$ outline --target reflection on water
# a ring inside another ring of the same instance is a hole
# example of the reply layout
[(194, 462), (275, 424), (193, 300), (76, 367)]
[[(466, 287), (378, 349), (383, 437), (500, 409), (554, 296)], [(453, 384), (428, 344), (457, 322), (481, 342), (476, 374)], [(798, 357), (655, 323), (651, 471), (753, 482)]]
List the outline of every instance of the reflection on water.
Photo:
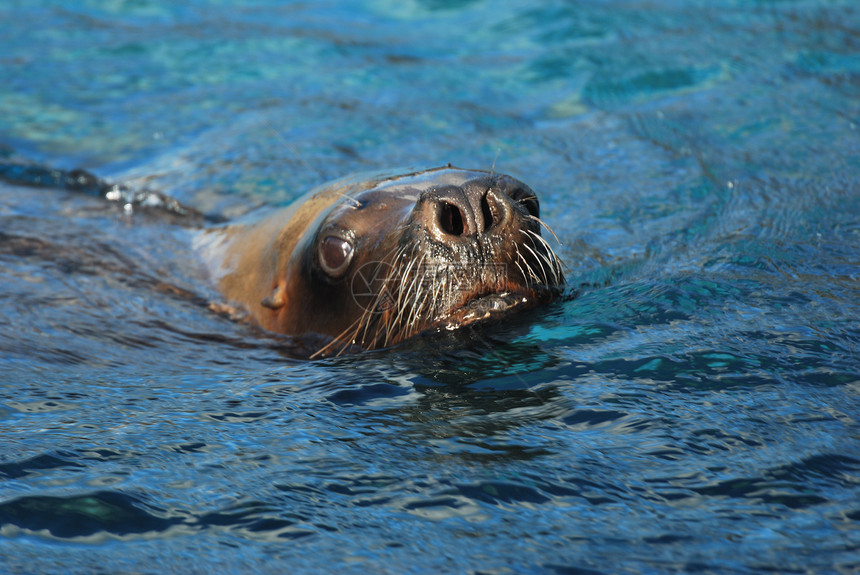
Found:
[(199, 0), (178, 6), (143, 1), (75, 5), (41, 0), (4, 3), (0, 15), (7, 22), (0, 74), (0, 163), (83, 168), (136, 189), (160, 190), (214, 218), (235, 218), (260, 205), (281, 205), (322, 181), (362, 170), (448, 163), (511, 172), (535, 188), (568, 267), (568, 298), (497, 325), (412, 340), (395, 349), (316, 361), (298, 360), (287, 342), (208, 310), (214, 294), (194, 252), (187, 218), (120, 207), (74, 191), (0, 182), (0, 543), (6, 572), (235, 572), (646, 573), (852, 572), (857, 570), (860, 382), (860, 207), (857, 128), (860, 115), (860, 13), (850, 2), (546, 2), (343, 2), (330, 5), (258, 2), (252, 6)]

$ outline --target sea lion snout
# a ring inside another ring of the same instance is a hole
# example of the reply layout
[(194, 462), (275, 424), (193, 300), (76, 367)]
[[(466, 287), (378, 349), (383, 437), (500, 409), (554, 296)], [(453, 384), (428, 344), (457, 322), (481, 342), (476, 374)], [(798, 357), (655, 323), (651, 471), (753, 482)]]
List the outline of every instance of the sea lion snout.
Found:
[(260, 221), (225, 228), (217, 244), (224, 249), (219, 286), (228, 300), (244, 305), (253, 319), (265, 330), (293, 335), (318, 334), (332, 339), (312, 356), (337, 354), (356, 346), (367, 349), (391, 346), (424, 331), (453, 329), (553, 300), (565, 285), (561, 261), (542, 236), (537, 195), (525, 184), (507, 175), (448, 167), (397, 175), (342, 180), (310, 192), (303, 200)]
[(528, 224), (528, 216), (538, 217), (536, 195), (523, 184), (506, 176), (473, 179), (462, 184), (428, 188), (422, 193), (415, 209), (420, 212), (420, 220), (435, 240), (441, 243), (451, 244), (485, 235), (503, 235)]

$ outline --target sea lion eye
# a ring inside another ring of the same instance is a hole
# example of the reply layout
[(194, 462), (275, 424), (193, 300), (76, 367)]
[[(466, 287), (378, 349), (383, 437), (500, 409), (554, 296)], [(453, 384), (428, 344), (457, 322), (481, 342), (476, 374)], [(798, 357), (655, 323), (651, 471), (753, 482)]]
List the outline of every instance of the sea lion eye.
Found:
[(325, 273), (334, 278), (339, 278), (344, 274), (349, 265), (353, 256), (354, 250), (352, 244), (346, 240), (335, 236), (327, 236), (322, 241), (319, 248), (319, 259), (321, 267)]

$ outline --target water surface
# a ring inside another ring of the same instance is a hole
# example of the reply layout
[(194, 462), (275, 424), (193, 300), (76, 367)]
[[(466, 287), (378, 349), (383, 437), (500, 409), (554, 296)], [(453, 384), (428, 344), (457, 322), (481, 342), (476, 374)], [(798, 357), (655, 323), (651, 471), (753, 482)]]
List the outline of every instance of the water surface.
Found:
[(67, 191), (0, 182), (0, 572), (9, 573), (320, 573), (848, 573), (860, 570), (860, 287), (860, 9), (851, 1), (513, 1), (190, 2), (10, 0), (0, 8), (5, 37), (0, 59), (0, 159), (68, 169), (79, 167), (138, 188), (157, 188), (214, 217), (235, 218), (257, 207), (283, 205), (321, 182), (358, 171), (451, 164), (509, 172), (535, 188), (568, 267), (569, 297), (532, 315), (442, 338), (420, 338), (397, 348), (319, 361), (293, 360), (276, 339), (207, 310), (214, 294), (191, 246), (193, 231), (178, 218), (138, 210), (132, 216), (103, 200)]

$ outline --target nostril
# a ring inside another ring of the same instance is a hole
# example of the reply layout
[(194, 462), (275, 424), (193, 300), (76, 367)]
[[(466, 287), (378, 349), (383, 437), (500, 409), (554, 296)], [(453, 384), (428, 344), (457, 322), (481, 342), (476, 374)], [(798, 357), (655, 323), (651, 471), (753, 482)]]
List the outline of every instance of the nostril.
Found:
[(460, 236), (464, 235), (465, 227), (463, 215), (460, 209), (456, 206), (447, 202), (441, 202), (439, 214), (439, 225), (442, 231), (450, 235)]
[(487, 230), (492, 227), (494, 219), (491, 207), (488, 201), (488, 194), (486, 194), (481, 197), (480, 203), (483, 219), (483, 229)]
[(507, 192), (509, 196), (517, 203), (523, 206), (532, 217), (539, 217), (539, 203), (536, 194), (531, 190), (518, 187), (513, 190)]

